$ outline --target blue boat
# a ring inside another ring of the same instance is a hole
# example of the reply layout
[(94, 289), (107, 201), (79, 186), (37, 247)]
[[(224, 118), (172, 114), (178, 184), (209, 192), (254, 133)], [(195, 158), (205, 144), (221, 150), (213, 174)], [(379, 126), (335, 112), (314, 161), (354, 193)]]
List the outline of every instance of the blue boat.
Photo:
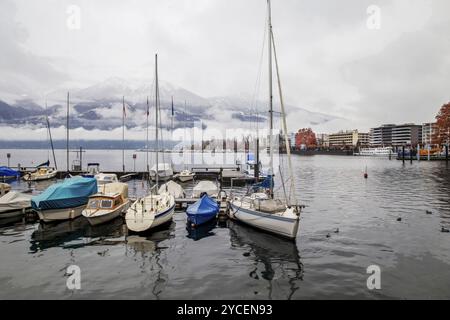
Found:
[(20, 176), (20, 172), (12, 169), (8, 167), (2, 166), (0, 166), (0, 177), (4, 179), (15, 178), (19, 177)]
[(186, 212), (188, 217), (188, 222), (196, 226), (203, 224), (215, 218), (220, 210), (218, 203), (207, 195), (204, 196), (194, 204), (188, 207)]
[(39, 195), (35, 196), (31, 199), (31, 205), (33, 210), (37, 212), (41, 220), (47, 222), (73, 219), (81, 215), (82, 210), (85, 208), (90, 196), (97, 193), (97, 182), (95, 178), (74, 177), (63, 181), (63, 182), (52, 185)]

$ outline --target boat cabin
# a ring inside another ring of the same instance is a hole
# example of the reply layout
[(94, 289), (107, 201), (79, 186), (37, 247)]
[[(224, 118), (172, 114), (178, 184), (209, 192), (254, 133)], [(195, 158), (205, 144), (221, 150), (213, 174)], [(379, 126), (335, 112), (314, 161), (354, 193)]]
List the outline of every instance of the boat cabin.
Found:
[(91, 196), (87, 205), (87, 209), (94, 210), (100, 210), (104, 209), (108, 210), (109, 209), (113, 209), (123, 204), (124, 200), (121, 194), (117, 193), (117, 194), (106, 195), (102, 194)]

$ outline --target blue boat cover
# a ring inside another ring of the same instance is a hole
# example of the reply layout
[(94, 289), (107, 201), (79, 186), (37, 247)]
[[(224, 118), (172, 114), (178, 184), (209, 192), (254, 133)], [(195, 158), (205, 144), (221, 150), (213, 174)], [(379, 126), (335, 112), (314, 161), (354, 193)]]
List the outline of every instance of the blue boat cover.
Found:
[(204, 195), (203, 197), (194, 204), (188, 207), (187, 212), (187, 214), (192, 215), (198, 215), (215, 216), (219, 210), (219, 206), (217, 202), (212, 199), (207, 195)]
[(253, 153), (249, 153), (247, 156), (247, 161), (255, 161), (255, 155)]
[(15, 177), (20, 176), (20, 172), (19, 172), (8, 167), (2, 166), (0, 166), (0, 177)]
[(61, 183), (54, 184), (48, 188), (41, 194), (32, 198), (31, 203), (33, 209), (42, 210), (73, 208), (87, 204), (89, 196), (97, 193), (97, 182), (95, 178), (74, 177), (65, 180)]
[(262, 182), (255, 184), (252, 186), (253, 190), (264, 189), (270, 189), (274, 187), (274, 185), (273, 180), (271, 175), (268, 175)]

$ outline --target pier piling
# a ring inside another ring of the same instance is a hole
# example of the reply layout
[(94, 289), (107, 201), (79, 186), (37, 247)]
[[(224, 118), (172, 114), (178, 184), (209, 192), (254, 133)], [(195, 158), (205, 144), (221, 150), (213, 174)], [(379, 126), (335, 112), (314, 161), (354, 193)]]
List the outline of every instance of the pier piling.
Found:
[(447, 143), (446, 148), (445, 156), (446, 158), (446, 162), (448, 165), (449, 157), (449, 146)]
[(402, 159), (404, 165), (405, 163), (405, 146), (402, 146)]

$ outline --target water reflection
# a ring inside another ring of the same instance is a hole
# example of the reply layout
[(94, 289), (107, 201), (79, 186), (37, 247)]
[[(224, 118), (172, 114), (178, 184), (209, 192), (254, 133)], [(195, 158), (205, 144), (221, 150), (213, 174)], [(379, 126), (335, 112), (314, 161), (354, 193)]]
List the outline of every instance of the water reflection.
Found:
[(126, 252), (126, 256), (133, 258), (139, 265), (140, 272), (146, 277), (142, 282), (143, 287), (150, 287), (153, 298), (160, 300), (160, 296), (168, 282), (168, 275), (164, 271), (164, 266), (167, 266), (167, 258), (165, 255), (165, 247), (160, 244), (164, 241), (174, 238), (175, 223), (171, 222), (169, 225), (161, 226), (154, 230), (148, 236), (132, 235), (127, 236), (125, 244)]
[(291, 299), (296, 291), (299, 289), (298, 282), (303, 280), (303, 265), (301, 262), (298, 249), (296, 243), (251, 228), (232, 221), (228, 221), (228, 226), (230, 233), (231, 246), (234, 248), (245, 249), (244, 256), (251, 260), (254, 267), (248, 276), (256, 280), (263, 279), (268, 282), (268, 299), (278, 298), (279, 294), (275, 289), (281, 287), (275, 285), (275, 282), (287, 280), (288, 286), (288, 293), (282, 299)]
[[(119, 241), (113, 241), (110, 239), (124, 237), (126, 234), (126, 229), (123, 228), (124, 224), (123, 219), (119, 217), (107, 224), (95, 226), (91, 226), (85, 218), (79, 217), (77, 219), (55, 223), (39, 223), (36, 230), (32, 233), (30, 243), (31, 243), (30, 250), (33, 253), (55, 247), (62, 247), (66, 249), (83, 247), (89, 245), (104, 245), (119, 244)], [(99, 238), (93, 240), (91, 238)]]
[(186, 229), (188, 233), (187, 237), (194, 240), (194, 241), (198, 241), (202, 239), (208, 237), (216, 235), (213, 231), (213, 230), (217, 225), (217, 221), (218, 220), (214, 219), (212, 220), (207, 222), (207, 223), (194, 227), (192, 227), (190, 223), (186, 223)]

